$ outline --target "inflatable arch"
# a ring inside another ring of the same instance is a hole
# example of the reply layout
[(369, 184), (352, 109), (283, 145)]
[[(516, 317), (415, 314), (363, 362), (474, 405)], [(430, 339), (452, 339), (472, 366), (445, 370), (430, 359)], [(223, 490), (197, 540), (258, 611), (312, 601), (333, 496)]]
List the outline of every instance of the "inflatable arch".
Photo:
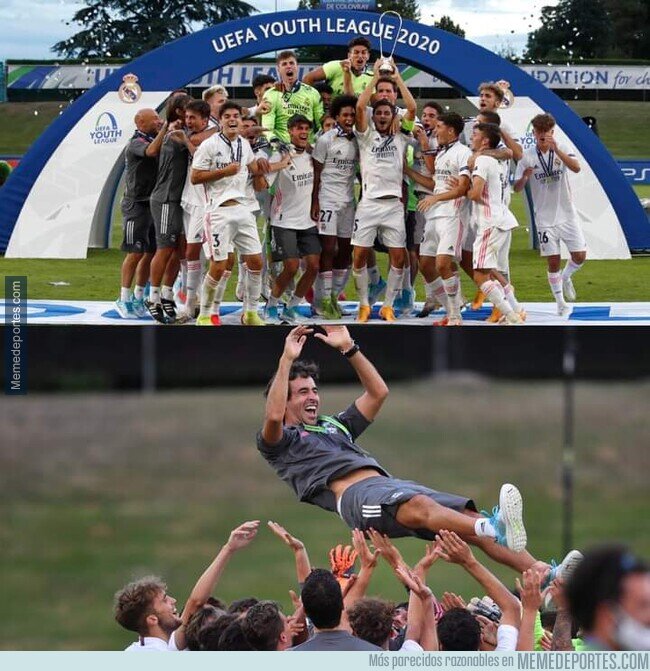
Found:
[[(293, 11), (259, 15), (211, 27), (163, 46), (132, 61), (78, 98), (34, 143), (0, 193), (0, 248), (9, 257), (82, 258), (86, 256), (92, 229), (93, 247), (107, 230), (121, 168), (119, 156), (134, 129), (133, 116), (138, 107), (159, 107), (170, 92), (222, 66), (265, 52), (311, 45), (345, 46), (353, 36), (367, 35), (376, 49), (382, 29), (385, 44), (397, 38), (395, 57), (447, 81), (471, 97), (483, 80), (508, 80), (517, 100), (511, 109), (502, 110), (504, 118), (526, 142), (526, 123), (542, 109), (553, 114), (561, 131), (560, 136), (568, 139), (582, 157), (583, 169), (573, 187), (591, 258), (629, 258), (630, 250), (650, 248), (650, 227), (642, 207), (613, 159), (598, 139), (561, 99), (514, 65), (475, 44), (435, 28), (406, 20), (398, 35), (392, 26), (379, 24), (379, 14), (330, 10), (326, 11)], [(125, 88), (118, 94), (126, 75), (135, 75), (142, 94), (135, 104)]]

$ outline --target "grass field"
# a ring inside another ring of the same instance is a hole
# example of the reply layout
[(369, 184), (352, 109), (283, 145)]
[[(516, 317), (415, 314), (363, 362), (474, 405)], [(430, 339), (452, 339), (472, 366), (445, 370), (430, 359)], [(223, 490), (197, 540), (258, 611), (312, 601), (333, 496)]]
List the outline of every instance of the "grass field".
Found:
[[(34, 396), (0, 406), (3, 440), (0, 444), (0, 595), (7, 614), (0, 636), (0, 649), (119, 649), (133, 639), (110, 619), (113, 592), (131, 578), (153, 572), (163, 575), (180, 604), (233, 526), (246, 519), (277, 520), (306, 542), (313, 566), (326, 566), (328, 548), (349, 538), (339, 517), (297, 502), (256, 452), (254, 438), (262, 413), (261, 391), (227, 390), (214, 392), (135, 395)], [(492, 383), (479, 379), (445, 380), (393, 386), (385, 410), (360, 441), (391, 473), (436, 487), (473, 496), (481, 507), (493, 506), (501, 482), (514, 481), (523, 490), (530, 551), (544, 560), (561, 554), (561, 497), (562, 389), (557, 383)], [(650, 554), (650, 538), (647, 524), (650, 416), (646, 410), (650, 384), (620, 384), (578, 385), (576, 392), (576, 464), (575, 543), (578, 547), (613, 539), (624, 541), (646, 557)], [(215, 593), (228, 600), (247, 595), (278, 599), (288, 607), (287, 590), (295, 587), (293, 556), (269, 531), (263, 528), (253, 545), (234, 559)], [(429, 581), (435, 592), (451, 589), (471, 598), (477, 590), (456, 566), (434, 566)], [(379, 567), (369, 592), (400, 600), (404, 595), (384, 566)], [(354, 387), (324, 388), (324, 412), (344, 408), (359, 391)], [(404, 538), (397, 542), (409, 562), (423, 553), (423, 542)], [(498, 567), (497, 573), (511, 584), (514, 575)]]
[[(121, 239), (121, 216), (117, 211), (114, 220), (111, 248), (107, 250), (89, 250), (87, 260), (4, 259), (0, 262), (4, 275), (28, 275), (28, 299), (98, 300), (114, 300), (118, 296), (120, 267), (124, 255), (118, 250)], [(575, 279), (579, 301), (650, 301), (650, 258), (637, 257), (628, 262), (604, 261), (588, 263)], [(580, 115), (589, 113), (598, 117), (602, 139), (615, 156), (646, 156), (650, 150), (650, 127), (645, 121), (649, 107), (647, 103), (593, 102), (570, 103)], [(16, 103), (0, 105), (0, 153), (23, 153), (33, 140), (60, 111), (60, 103)], [(514, 232), (511, 259), (512, 276), (520, 299), (524, 301), (548, 301), (550, 297), (544, 264), (536, 251), (529, 249), (529, 234), (523, 224)], [(520, 223), (526, 221), (522, 199), (514, 193), (512, 208)], [(464, 292), (468, 296), (474, 295), (474, 288), (467, 277), (463, 275)], [(235, 276), (226, 291), (226, 300), (234, 300)], [(425, 298), (422, 279), (418, 277), (416, 288), (419, 299)], [(650, 187), (637, 187), (639, 197), (650, 197)], [(381, 253), (378, 257), (384, 276), (388, 259)], [(351, 280), (346, 290), (349, 296), (356, 295)], [(67, 282), (70, 286), (52, 286), (50, 282)], [(456, 101), (458, 108), (469, 104), (464, 101)], [(0, 296), (4, 296), (4, 286), (0, 286)]]

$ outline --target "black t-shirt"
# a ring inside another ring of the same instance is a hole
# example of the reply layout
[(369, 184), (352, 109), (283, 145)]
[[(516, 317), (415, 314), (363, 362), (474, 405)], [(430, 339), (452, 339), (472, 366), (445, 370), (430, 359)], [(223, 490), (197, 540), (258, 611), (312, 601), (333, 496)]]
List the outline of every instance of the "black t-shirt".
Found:
[(124, 198), (133, 201), (148, 201), (156, 182), (158, 167), (158, 156), (150, 157), (146, 155), (146, 150), (154, 138), (136, 130), (125, 150), (125, 185)]
[(184, 143), (174, 140), (168, 135), (164, 140), (161, 148), (158, 167), (158, 174), (156, 184), (150, 198), (159, 202), (180, 202), (187, 175), (189, 153)]
[(390, 477), (389, 473), (382, 468), (377, 461), (355, 443), (356, 438), (371, 424), (360, 412), (354, 403), (348, 409), (332, 417), (319, 416), (317, 426), (293, 425), (284, 427), (282, 437), (277, 444), (270, 446), (264, 440), (260, 431), (257, 435), (257, 448), (284, 482), (290, 486), (301, 501), (316, 505), (333, 512), (337, 511), (334, 494), (327, 487), (329, 482), (361, 468), (373, 468), (383, 475)]

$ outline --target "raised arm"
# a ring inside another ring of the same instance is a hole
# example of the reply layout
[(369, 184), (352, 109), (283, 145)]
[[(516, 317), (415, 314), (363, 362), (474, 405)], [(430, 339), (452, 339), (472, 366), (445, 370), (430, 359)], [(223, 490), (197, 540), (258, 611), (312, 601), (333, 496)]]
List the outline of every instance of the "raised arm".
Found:
[(259, 520), (245, 522), (231, 532), (228, 540), (211, 563), (199, 578), (189, 596), (181, 615), (182, 624), (177, 631), (175, 637), (176, 646), (180, 651), (186, 647), (185, 628), (193, 614), (204, 605), (214, 589), (232, 555), (252, 542), (256, 535), (259, 527)]
[(533, 651), (535, 642), (534, 637), (536, 620), (538, 612), (543, 600), (543, 595), (540, 588), (541, 582), (541, 576), (535, 569), (528, 569), (522, 573), (522, 582), (517, 578), (516, 583), (520, 596), (522, 608), (521, 622), (517, 646), (517, 651)]
[(346, 595), (344, 603), (346, 609), (351, 607), (354, 603), (365, 596), (371, 577), (377, 564), (379, 554), (379, 550), (371, 552), (365, 540), (363, 533), (358, 529), (352, 530), (352, 543), (360, 562), (360, 570), (357, 579), (350, 588)]
[(502, 612), (501, 625), (509, 625), (519, 628), (520, 620), (520, 604), (517, 598), (507, 589), (504, 584), (475, 558), (469, 547), (456, 533), (445, 530), (439, 530), (439, 546), (442, 551), (441, 555), (446, 561), (460, 565), (481, 584), (487, 594), (498, 605)]
[(366, 131), (368, 127), (367, 108), (369, 106), (371, 98), (375, 90), (376, 85), (379, 78), (379, 61), (377, 61), (374, 66), (373, 77), (360, 95), (357, 101), (356, 110), (355, 126), (358, 131), (362, 133)]
[[(510, 134), (501, 127), (499, 128), (502, 139), (508, 150), (512, 152), (511, 158), (516, 161), (522, 160), (523, 153), (523, 149), (520, 143), (515, 140)], [(497, 160), (503, 160), (502, 158)]]
[(395, 574), (409, 591), (409, 600), (405, 640), (413, 640), (419, 643), (422, 648), (427, 651), (439, 651), (439, 646), (434, 609), (435, 599), (432, 592), (421, 578), (413, 571), (409, 571), (406, 566), (402, 565), (395, 568)]
[(415, 120), (417, 111), (417, 104), (414, 98), (403, 79), (396, 65), (394, 65), (395, 69), (395, 73), (394, 78), (406, 107), (407, 112), (404, 116), (405, 120), (413, 122)]
[(567, 167), (571, 171), (575, 173), (580, 172), (581, 168), (580, 164), (577, 158), (569, 155), (563, 151), (558, 147), (556, 142), (553, 137), (549, 142), (550, 146), (553, 150), (557, 156)]
[(302, 78), (303, 83), (313, 86), (317, 82), (321, 81), (326, 80), (326, 74), (323, 67), (321, 66), (305, 74)]
[(168, 122), (164, 121), (161, 127), (153, 141), (149, 144), (145, 150), (145, 155), (150, 158), (155, 157), (159, 155), (162, 144), (166, 135), (168, 131)]
[(389, 393), (388, 387), (374, 365), (358, 349), (345, 326), (337, 326), (323, 325), (322, 327), (326, 334), (316, 333), (314, 336), (344, 354), (349, 354), (348, 358), (359, 379), (364, 391), (362, 395), (356, 399), (355, 404), (360, 413), (369, 421), (374, 420)]
[(311, 566), (307, 551), (303, 542), (286, 531), (286, 529), (276, 522), (269, 521), (268, 526), (293, 552), (295, 557), (296, 573), (298, 583), (303, 583), (311, 572)]
[(284, 349), (279, 361), (278, 367), (268, 392), (266, 403), (264, 424), (262, 430), (262, 437), (267, 444), (274, 445), (280, 441), (283, 431), (283, 423), (288, 395), (290, 370), (293, 363), (299, 356), (306, 341), (307, 336), (313, 330), (301, 324), (290, 331), (285, 341)]

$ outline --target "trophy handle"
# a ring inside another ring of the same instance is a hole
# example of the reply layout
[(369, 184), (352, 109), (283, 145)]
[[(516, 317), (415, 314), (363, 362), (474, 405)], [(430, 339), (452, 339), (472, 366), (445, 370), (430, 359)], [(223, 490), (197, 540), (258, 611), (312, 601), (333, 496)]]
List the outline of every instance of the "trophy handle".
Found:
[[(380, 45), (380, 55), (383, 62), (380, 68), (380, 72), (393, 72), (393, 68), (390, 64), (390, 60), (392, 59), (396, 47), (397, 39), (402, 28), (403, 22), (401, 15), (397, 12), (393, 10), (387, 10), (381, 14), (378, 21), (380, 29), (379, 39)], [(390, 54), (387, 58), (384, 54), (383, 45), (383, 29), (382, 20), (389, 15), (396, 16), (399, 22), (398, 25), (397, 34)]]

